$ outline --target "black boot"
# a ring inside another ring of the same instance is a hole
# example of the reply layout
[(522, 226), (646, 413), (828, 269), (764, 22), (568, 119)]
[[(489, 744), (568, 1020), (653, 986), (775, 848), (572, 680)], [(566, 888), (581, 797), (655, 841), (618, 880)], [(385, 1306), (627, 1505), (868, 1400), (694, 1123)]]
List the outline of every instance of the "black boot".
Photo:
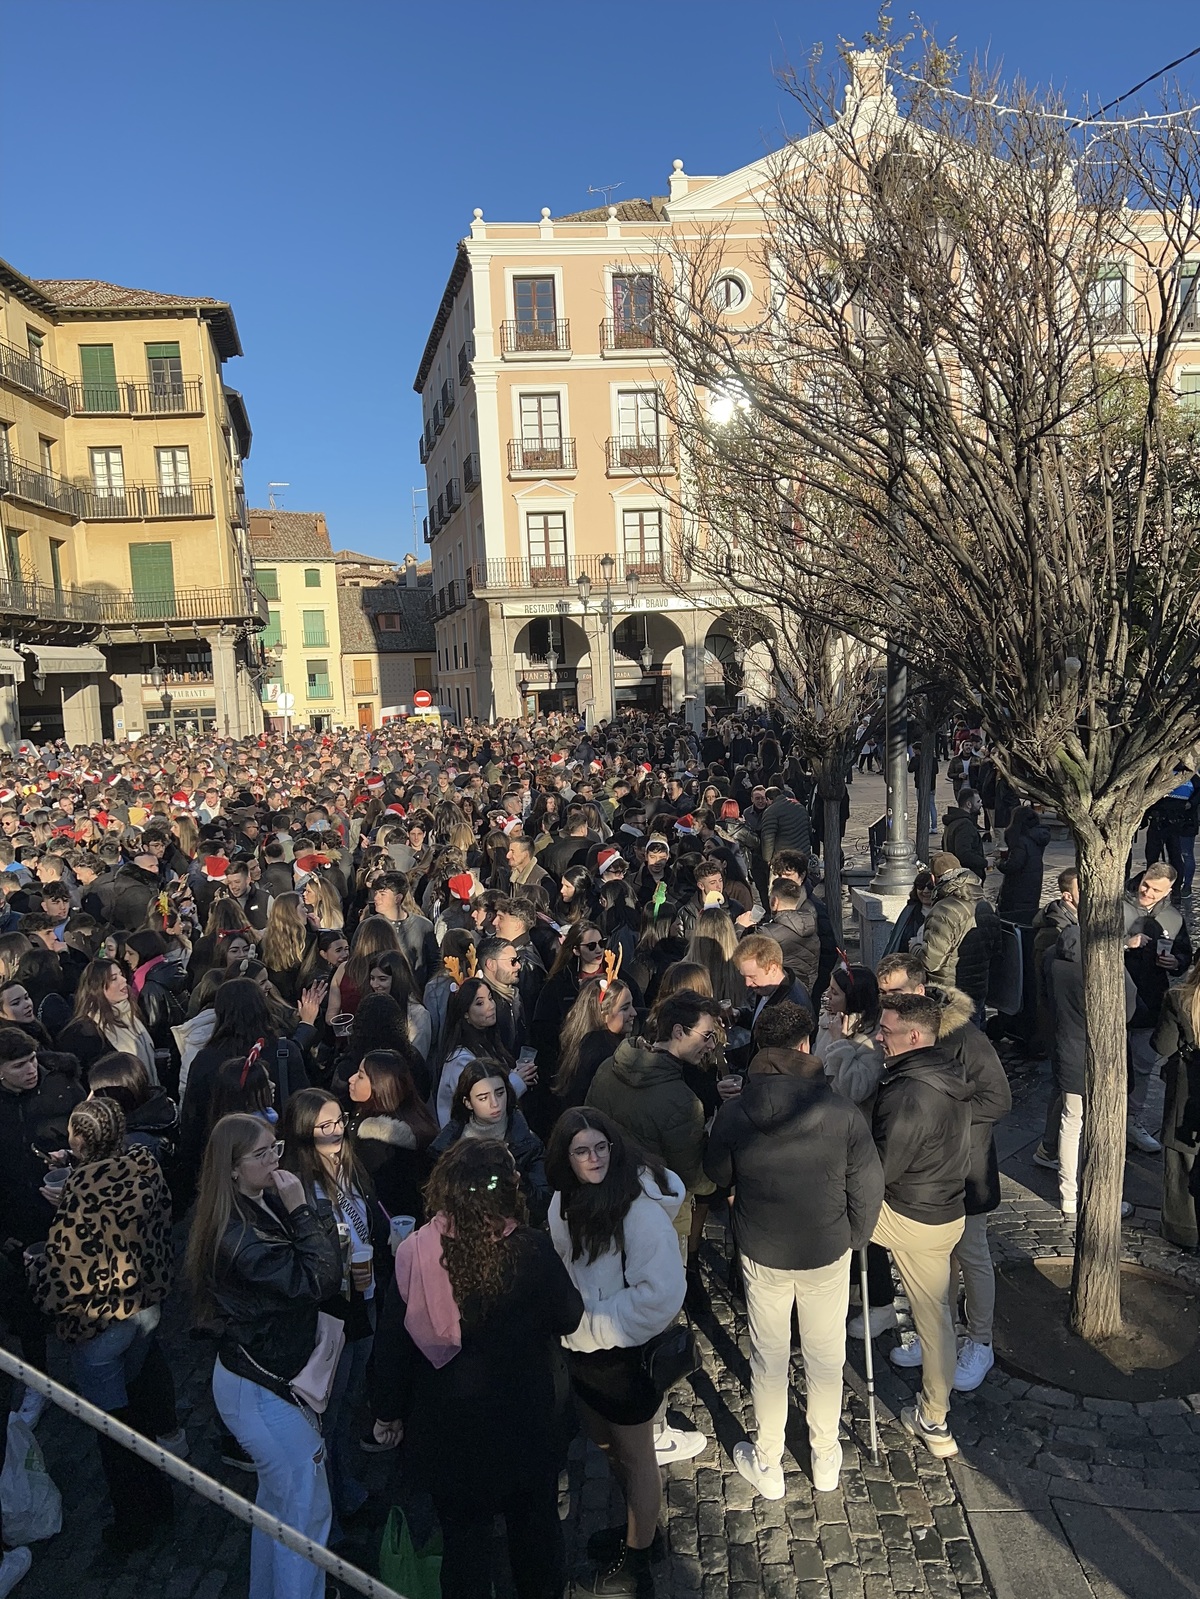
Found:
[(635, 1550), (624, 1545), (619, 1561), (595, 1567), (583, 1577), (576, 1578), (573, 1585), (575, 1595), (582, 1599), (655, 1599), (650, 1549)]
[[(625, 1523), (596, 1531), (587, 1541), (587, 1559), (602, 1566), (616, 1563), (620, 1560), (627, 1529)], [(653, 1564), (660, 1564), (666, 1558), (665, 1541), (661, 1527), (657, 1527), (650, 1548), (650, 1559)]]

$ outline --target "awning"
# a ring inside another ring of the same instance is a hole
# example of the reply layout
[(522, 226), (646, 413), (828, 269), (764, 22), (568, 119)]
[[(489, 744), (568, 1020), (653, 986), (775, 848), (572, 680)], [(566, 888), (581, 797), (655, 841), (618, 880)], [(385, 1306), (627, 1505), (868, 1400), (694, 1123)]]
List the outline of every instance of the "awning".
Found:
[(95, 646), (29, 645), (26, 650), (36, 659), (37, 670), (50, 675), (107, 673), (107, 664), (103, 653)]
[(0, 648), (0, 674), (11, 675), (16, 683), (23, 682), (25, 677), (26, 659), (13, 649), (5, 648)]

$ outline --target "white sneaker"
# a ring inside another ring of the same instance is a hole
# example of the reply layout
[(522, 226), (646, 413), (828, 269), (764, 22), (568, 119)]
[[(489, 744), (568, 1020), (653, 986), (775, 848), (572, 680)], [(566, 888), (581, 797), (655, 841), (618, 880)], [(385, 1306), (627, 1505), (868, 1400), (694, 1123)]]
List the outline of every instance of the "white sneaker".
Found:
[(1064, 1218), (1072, 1219), (1076, 1217), (1077, 1213), (1077, 1206), (1076, 1202), (1070, 1201), (1063, 1201), (1061, 1205), (1061, 1212)]
[(978, 1388), (994, 1365), (994, 1355), (991, 1345), (974, 1341), (968, 1336), (959, 1352), (952, 1386), (958, 1392), (971, 1392)]
[(759, 1455), (756, 1445), (747, 1440), (736, 1444), (731, 1455), (736, 1468), (742, 1477), (752, 1484), (758, 1494), (769, 1500), (781, 1500), (785, 1494), (785, 1483), (781, 1464), (771, 1466)]
[(190, 1449), (187, 1434), (181, 1426), (173, 1433), (156, 1438), (159, 1447), (183, 1460), (189, 1457)]
[(1137, 1121), (1130, 1119), (1127, 1124), (1127, 1143), (1143, 1153), (1154, 1154), (1161, 1152), (1163, 1146), (1159, 1140), (1155, 1137)]
[(815, 1492), (832, 1492), (837, 1490), (843, 1461), (841, 1444), (835, 1444), (829, 1451), (812, 1451), (812, 1479)]
[(687, 1431), (664, 1425), (654, 1436), (656, 1458), (659, 1466), (693, 1459), (704, 1451), (709, 1441), (703, 1433), (696, 1431)]
[[(876, 1338), (884, 1331), (897, 1328), (899, 1324), (894, 1304), (885, 1306), (871, 1308), (869, 1312), (871, 1338)], [(860, 1314), (849, 1321), (847, 1325), (847, 1333), (850, 1337), (861, 1340), (865, 1339), (864, 1317)]]
[(25, 1423), (32, 1429), (36, 1426), (44, 1413), (50, 1402), (45, 1396), (34, 1390), (27, 1388), (19, 1408), (16, 1413), (19, 1419)]
[(6, 1599), (20, 1580), (29, 1572), (32, 1564), (32, 1554), (28, 1547), (21, 1546), (7, 1551), (0, 1562), (0, 1599)]
[(920, 1338), (916, 1337), (907, 1345), (901, 1344), (889, 1352), (889, 1360), (896, 1368), (907, 1369), (916, 1368), (923, 1365), (923, 1351)]

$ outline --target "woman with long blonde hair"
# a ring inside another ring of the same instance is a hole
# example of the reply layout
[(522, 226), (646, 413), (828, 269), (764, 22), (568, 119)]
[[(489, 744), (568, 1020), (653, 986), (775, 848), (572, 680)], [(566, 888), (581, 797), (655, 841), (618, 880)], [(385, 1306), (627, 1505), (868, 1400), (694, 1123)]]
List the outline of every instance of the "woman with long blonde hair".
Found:
[(732, 919), (726, 910), (720, 907), (708, 907), (700, 912), (693, 927), (685, 958), (689, 962), (703, 966), (708, 971), (712, 986), (712, 996), (719, 1002), (726, 1002), (737, 1010), (746, 1003), (746, 983), (731, 959), (738, 943), (738, 935)]
[(270, 974), (272, 982), (285, 1000), (294, 1005), (298, 997), (297, 980), (306, 957), (311, 937), (306, 911), (300, 894), (292, 892), (279, 894), (271, 905), (261, 946), (262, 959)]
[(315, 872), (305, 882), (301, 897), (318, 930), (323, 931), (341, 930), (344, 925), (344, 915), (340, 898), (327, 878)]
[(636, 1008), (630, 988), (617, 977), (609, 981), (597, 979), (585, 982), (567, 1015), (560, 1032), (561, 1062), (551, 1088), (559, 1111), (584, 1104), (592, 1080), (601, 1063), (613, 1054), (622, 1038), (629, 1035), (636, 1021)]

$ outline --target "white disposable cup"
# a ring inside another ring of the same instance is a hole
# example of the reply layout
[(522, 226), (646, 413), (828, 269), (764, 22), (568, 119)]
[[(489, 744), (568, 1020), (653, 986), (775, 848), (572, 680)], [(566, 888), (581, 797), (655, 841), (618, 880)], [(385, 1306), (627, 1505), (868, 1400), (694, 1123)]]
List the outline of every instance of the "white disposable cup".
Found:
[(416, 1227), (416, 1218), (409, 1215), (398, 1215), (391, 1218), (389, 1232), (389, 1241), (393, 1254), (397, 1250), (399, 1244), (412, 1234)]

